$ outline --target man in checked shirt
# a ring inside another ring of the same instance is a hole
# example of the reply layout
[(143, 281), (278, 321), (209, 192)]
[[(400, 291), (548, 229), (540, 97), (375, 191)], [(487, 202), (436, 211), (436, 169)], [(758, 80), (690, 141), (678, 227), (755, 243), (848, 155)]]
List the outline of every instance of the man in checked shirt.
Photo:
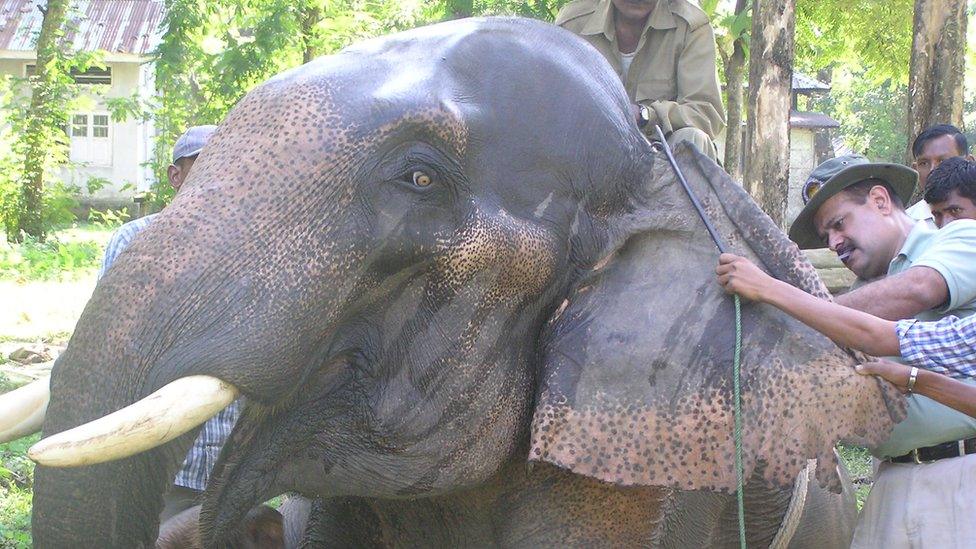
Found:
[[(204, 424), (201, 431), (191, 447), (171, 487), (164, 496), (164, 508), (160, 517), (161, 523), (184, 510), (197, 505), (209, 479), (210, 474), (222, 446), (229, 436), (241, 412), (241, 400), (237, 400)], [(172, 162), (167, 171), (168, 181), (178, 193), (194, 162), (217, 126), (196, 126), (189, 129), (178, 139), (174, 146)], [(140, 232), (151, 224), (156, 214), (152, 214), (126, 223), (117, 230), (108, 243), (99, 276), (103, 276), (118, 256)]]

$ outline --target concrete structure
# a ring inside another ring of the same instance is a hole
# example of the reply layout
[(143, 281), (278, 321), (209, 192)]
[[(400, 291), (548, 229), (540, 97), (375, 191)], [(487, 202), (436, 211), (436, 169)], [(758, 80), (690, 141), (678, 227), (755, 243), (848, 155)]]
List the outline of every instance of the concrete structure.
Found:
[[(153, 176), (146, 164), (150, 159), (154, 131), (151, 122), (136, 120), (114, 120), (105, 105), (105, 98), (134, 97), (148, 99), (155, 93), (154, 71), (150, 55), (161, 39), (160, 24), (163, 14), (163, 2), (159, 0), (86, 0), (72, 2), (66, 39), (70, 41), (76, 51), (99, 51), (105, 67), (94, 67), (84, 73), (74, 74), (75, 80), (85, 88), (79, 109), (71, 114), (66, 126), (71, 144), (69, 165), (62, 172), (63, 179), (84, 188), (89, 178), (101, 178), (109, 183), (93, 195), (83, 197), (84, 201), (101, 206), (128, 203), (135, 193), (149, 189)], [(43, 0), (0, 0), (0, 73), (22, 78), (32, 74), (36, 58), (34, 47), (43, 16), (39, 8), (47, 3)]]

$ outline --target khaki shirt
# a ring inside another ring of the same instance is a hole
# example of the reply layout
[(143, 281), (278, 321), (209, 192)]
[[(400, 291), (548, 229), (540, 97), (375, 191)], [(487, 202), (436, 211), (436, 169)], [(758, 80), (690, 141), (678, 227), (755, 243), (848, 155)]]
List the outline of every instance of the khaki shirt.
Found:
[[(649, 17), (641, 36), (624, 86), (631, 100), (649, 107), (651, 111), (651, 122), (644, 130), (653, 134), (654, 124), (659, 124), (666, 133), (685, 127), (696, 127), (713, 138), (725, 127), (725, 117), (716, 70), (716, 49), (713, 31), (704, 12), (687, 0), (658, 0), (658, 4)], [(584, 38), (607, 59), (623, 81), (623, 74), (615, 32), (611, 0), (577, 0), (565, 6), (557, 15), (556, 24)]]

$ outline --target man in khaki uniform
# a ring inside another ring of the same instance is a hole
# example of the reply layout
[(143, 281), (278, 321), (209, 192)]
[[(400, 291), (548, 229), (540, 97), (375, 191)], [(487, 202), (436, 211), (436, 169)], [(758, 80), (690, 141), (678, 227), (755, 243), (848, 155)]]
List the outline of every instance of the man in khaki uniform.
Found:
[(687, 0), (577, 0), (566, 5), (557, 15), (556, 24), (586, 39), (609, 61), (620, 77), (630, 98), (635, 104), (635, 115), (644, 132), (650, 137), (655, 137), (654, 125), (660, 125), (671, 144), (687, 139), (713, 159), (717, 156), (713, 138), (724, 128), (725, 119), (716, 70), (716, 55), (714, 35), (706, 13)]

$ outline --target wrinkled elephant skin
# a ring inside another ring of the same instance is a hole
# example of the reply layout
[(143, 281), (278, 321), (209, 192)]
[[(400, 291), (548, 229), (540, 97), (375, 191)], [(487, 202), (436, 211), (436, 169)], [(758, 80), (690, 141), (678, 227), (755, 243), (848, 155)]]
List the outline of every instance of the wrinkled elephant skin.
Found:
[[(290, 490), (317, 499), (310, 516), (309, 540), (327, 545), (498, 545), (525, 546), (675, 544), (672, 518), (691, 505), (677, 489), (731, 491), (733, 484), (728, 368), (731, 309), (711, 275), (716, 255), (663, 159), (637, 131), (621, 82), (598, 53), (567, 31), (520, 19), (467, 19), (368, 41), (285, 73), (251, 91), (224, 119), (173, 203), (134, 241), (100, 282), (53, 374), (45, 436), (108, 414), (181, 377), (202, 373), (231, 383), (247, 397), (246, 409), (215, 469), (202, 512), (204, 542), (225, 544), (253, 505)], [(832, 446), (839, 438), (875, 443), (889, 431), (903, 404), (891, 388), (854, 374), (850, 355), (767, 307), (748, 307), (743, 398), (747, 423), (745, 454), (750, 489), (788, 495), (807, 458), (820, 457), (822, 483), (838, 488)], [(162, 492), (196, 433), (190, 432), (161, 447), (111, 463), (70, 469), (36, 468), (33, 532), (37, 547), (149, 545), (156, 537)], [(733, 182), (692, 150), (678, 147), (678, 158), (732, 246), (780, 277), (815, 293), (825, 291), (807, 262)], [(727, 521), (720, 520), (729, 497), (694, 504), (719, 518), (689, 544), (720, 545), (736, 538)], [(786, 508), (774, 504), (751, 515), (750, 543), (768, 543)]]

